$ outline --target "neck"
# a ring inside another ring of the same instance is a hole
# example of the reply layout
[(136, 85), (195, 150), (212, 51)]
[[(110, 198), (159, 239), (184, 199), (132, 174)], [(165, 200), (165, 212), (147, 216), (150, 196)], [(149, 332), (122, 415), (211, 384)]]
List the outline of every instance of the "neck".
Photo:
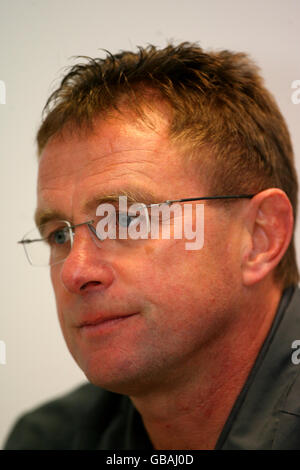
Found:
[(256, 303), (250, 310), (246, 304), (244, 310), (227, 331), (218, 336), (214, 343), (202, 348), (197, 358), (192, 358), (182, 371), (173, 371), (167, 386), (165, 381), (163, 386), (148, 390), (140, 395), (130, 397), (140, 413), (154, 448), (164, 450), (168, 449), (172, 450), (213, 449), (224, 426), (232, 408), (246, 380), (272, 324), (281, 295), (281, 291), (276, 289), (267, 299), (264, 295), (264, 301), (260, 307)]

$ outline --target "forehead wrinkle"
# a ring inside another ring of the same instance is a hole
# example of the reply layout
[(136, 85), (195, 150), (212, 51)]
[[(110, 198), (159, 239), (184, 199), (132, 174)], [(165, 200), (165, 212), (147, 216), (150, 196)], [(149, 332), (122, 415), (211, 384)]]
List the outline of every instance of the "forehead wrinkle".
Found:
[[(159, 150), (155, 148), (151, 149), (149, 149), (134, 147), (136, 148), (121, 149), (123, 150), (117, 149), (119, 150), (113, 150), (100, 154), (95, 153), (90, 150), (89, 151), (88, 156), (89, 154), (89, 160), (88, 164), (94, 162), (99, 159), (107, 159), (117, 154), (121, 154), (126, 153), (126, 154), (136, 152), (155, 153), (159, 153)], [(95, 155), (94, 159), (93, 155)]]
[[(95, 163), (98, 159), (100, 164), (99, 173), (100, 173), (99, 177), (103, 176), (102, 175), (113, 171), (114, 173), (117, 169), (117, 173), (120, 167), (123, 173), (125, 171), (124, 166), (126, 166), (126, 172), (133, 171), (139, 171), (139, 166), (142, 165), (143, 167), (147, 166), (156, 168), (157, 164), (155, 161), (146, 159), (136, 158), (133, 160), (124, 159), (123, 161), (113, 161), (115, 160), (105, 162), (105, 167), (101, 169), (101, 163), (102, 157), (89, 162), (86, 168), (88, 172), (87, 176), (93, 176), (95, 169)], [(118, 176), (118, 173), (112, 176)]]

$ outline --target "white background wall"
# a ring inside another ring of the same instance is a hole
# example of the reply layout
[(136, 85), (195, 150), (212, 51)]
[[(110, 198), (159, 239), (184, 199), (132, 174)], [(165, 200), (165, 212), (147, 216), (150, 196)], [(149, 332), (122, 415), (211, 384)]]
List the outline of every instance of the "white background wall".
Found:
[[(42, 108), (48, 96), (58, 82), (64, 67), (73, 63), (70, 57), (76, 55), (100, 56), (100, 47), (114, 52), (149, 43), (165, 46), (167, 39), (197, 41), (205, 48), (231, 49), (250, 53), (261, 68), (268, 87), (274, 94), (287, 121), (293, 139), (298, 169), (300, 169), (300, 104), (293, 104), (291, 84), (300, 77), (300, 0), (187, 0), (181, 1), (165, 0), (0, 0), (0, 79), (6, 84), (6, 104), (0, 104), (0, 174), (1, 236), (0, 280), (1, 292), (0, 339), (6, 343), (6, 365), (0, 365), (0, 444), (4, 440), (9, 428), (20, 413), (66, 391), (86, 379), (68, 353), (60, 333), (47, 269), (31, 268), (26, 262), (22, 247), (15, 244), (33, 224), (32, 216), (35, 206), (35, 191), (37, 167), (34, 138), (40, 120)], [(300, 241), (299, 231), (297, 231), (297, 247)]]

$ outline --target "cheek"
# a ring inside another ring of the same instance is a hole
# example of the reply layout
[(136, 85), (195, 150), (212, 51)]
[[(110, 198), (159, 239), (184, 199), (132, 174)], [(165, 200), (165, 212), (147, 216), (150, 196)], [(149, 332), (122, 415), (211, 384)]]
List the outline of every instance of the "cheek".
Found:
[(152, 304), (174, 310), (185, 307), (188, 311), (195, 307), (195, 302), (202, 298), (203, 294), (214, 282), (214, 273), (212, 272), (210, 277), (206, 265), (204, 252), (198, 251), (186, 251), (182, 240), (170, 242), (166, 240), (158, 243), (151, 242), (140, 251), (139, 255), (127, 262), (124, 261), (120, 267), (120, 278), (124, 277), (129, 286), (133, 286), (142, 296)]
[(63, 294), (63, 287), (60, 276), (60, 270), (58, 266), (52, 266), (50, 269), (50, 276), (53, 289), (55, 294), (56, 300), (57, 301), (60, 299)]
[(127, 270), (127, 278), (149, 302), (164, 313), (163, 321), (171, 317), (174, 326), (179, 328), (184, 326), (184, 322), (209, 327), (210, 322), (214, 322), (211, 312), (215, 312), (216, 320), (222, 316), (223, 312), (227, 310), (226, 306), (233, 294), (233, 286), (237, 276), (236, 270), (233, 266), (233, 254), (222, 237), (212, 235), (201, 250), (190, 251), (185, 249), (184, 241), (180, 240), (171, 242), (167, 241), (164, 245), (152, 243), (145, 247), (140, 263), (135, 265), (132, 270)]
[(68, 301), (68, 294), (61, 281), (60, 270), (59, 266), (54, 266), (50, 268), (50, 273), (51, 281), (55, 295), (58, 318), (64, 335), (65, 331), (64, 318), (62, 312), (64, 308)]
[(62, 333), (67, 346), (70, 353), (73, 357), (75, 362), (78, 351), (78, 347), (76, 339), (74, 336), (74, 330), (71, 326), (70, 321), (71, 323), (72, 317), (68, 313), (72, 304), (72, 296), (67, 291), (64, 287), (61, 280), (60, 270), (60, 266), (53, 266), (51, 269), (51, 280), (55, 295), (56, 303), (56, 308), (59, 322)]

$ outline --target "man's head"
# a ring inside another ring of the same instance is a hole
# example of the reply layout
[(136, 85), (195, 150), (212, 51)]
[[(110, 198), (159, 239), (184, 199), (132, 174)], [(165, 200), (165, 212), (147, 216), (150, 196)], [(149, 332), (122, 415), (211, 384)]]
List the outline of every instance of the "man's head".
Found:
[[(227, 338), (226, 348), (247, 325), (247, 341), (254, 342), (265, 313), (259, 308), (263, 293), (270, 302), (276, 285), (282, 288), (297, 282), (298, 274), (292, 244), (293, 214), (290, 199), (296, 212), (297, 183), (288, 132), (276, 105), (263, 87), (255, 69), (243, 55), (226, 52), (206, 54), (194, 45), (184, 45), (159, 51), (151, 47), (137, 54), (126, 53), (74, 67), (50, 101), (52, 105), (38, 133), (40, 156), (38, 195), (38, 215), (54, 213), (60, 218), (78, 225), (93, 218), (99, 202), (111, 201), (115, 195), (127, 193), (134, 202), (148, 203), (176, 199), (215, 195), (256, 194), (251, 200), (209, 201), (205, 206), (205, 240), (203, 250), (187, 252), (184, 239), (156, 240), (108, 240), (96, 244), (86, 225), (77, 227), (71, 252), (64, 262), (52, 266), (51, 273), (62, 330), (71, 353), (91, 381), (115, 391), (134, 394), (151, 385), (168, 386), (175, 378), (185, 381), (193, 368), (203, 368), (203, 351)], [(224, 367), (232, 367), (229, 361)]]
[[(39, 155), (50, 138), (68, 128), (83, 134), (91, 132), (97, 117), (107, 118), (118, 110), (123, 116), (151, 124), (152, 112), (161, 112), (163, 106), (169, 117), (169, 139), (180, 147), (187, 164), (194, 162), (194, 169), (200, 180), (204, 178), (209, 194), (229, 194), (256, 193), (273, 186), (284, 190), (291, 202), (295, 219), (297, 212), (297, 177), (294, 166), (292, 146), (287, 128), (274, 99), (264, 87), (256, 67), (245, 54), (226, 51), (206, 53), (195, 44), (184, 43), (176, 47), (170, 45), (163, 50), (150, 46), (135, 53), (125, 51), (115, 55), (107, 54), (106, 59), (89, 59), (86, 64), (75, 65), (64, 78), (60, 86), (50, 97), (45, 108), (46, 116), (37, 135)], [(298, 272), (293, 240), (275, 271), (275, 277), (284, 287), (298, 282)]]

